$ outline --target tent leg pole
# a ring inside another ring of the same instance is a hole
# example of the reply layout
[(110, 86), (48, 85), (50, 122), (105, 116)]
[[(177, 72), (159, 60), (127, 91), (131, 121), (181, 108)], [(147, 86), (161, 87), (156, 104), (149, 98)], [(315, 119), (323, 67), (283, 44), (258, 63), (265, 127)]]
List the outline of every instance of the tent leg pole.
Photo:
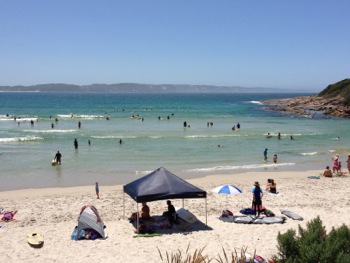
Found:
[(124, 191), (123, 198), (123, 217), (125, 220), (125, 193)]
[(206, 227), (207, 225), (207, 196), (205, 199), (205, 209), (206, 211), (205, 210), (206, 218)]
[(139, 212), (138, 207), (138, 203), (135, 204), (137, 204), (136, 215), (136, 221), (137, 219), (136, 226), (136, 230), (138, 230), (139, 226), (139, 217), (138, 210)]

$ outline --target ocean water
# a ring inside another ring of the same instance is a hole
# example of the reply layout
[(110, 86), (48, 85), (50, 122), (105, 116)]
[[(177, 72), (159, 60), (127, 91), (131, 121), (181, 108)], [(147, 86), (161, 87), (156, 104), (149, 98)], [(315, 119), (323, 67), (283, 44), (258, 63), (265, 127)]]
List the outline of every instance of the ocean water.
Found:
[[(331, 157), (338, 152), (345, 167), (345, 156), (350, 151), (349, 126), (349, 119), (319, 117), (315, 118), (300, 117), (265, 110), (260, 101), (268, 99), (299, 96), (311, 94), (121, 94), (77, 93), (18, 93), (2, 92), (0, 98), (0, 191), (15, 189), (88, 185), (93, 185), (95, 181), (99, 181), (100, 185), (117, 184), (125, 184), (162, 166), (183, 178), (199, 177), (211, 174), (236, 173), (249, 170), (264, 171), (277, 171), (315, 169), (323, 170), (325, 166), (331, 164)], [(62, 166), (52, 166), (51, 162), (58, 149), (62, 155)], [(268, 148), (268, 162), (263, 162), (263, 151)], [(278, 155), (278, 163), (274, 164), (272, 160), (273, 153)], [(231, 130), (238, 123), (242, 124), (240, 130)], [(73, 142), (76, 137), (79, 147), (75, 151)], [(268, 131), (273, 137), (266, 138)], [(282, 139), (276, 138), (279, 132)], [(81, 128), (77, 127), (80, 120)], [(184, 121), (189, 127), (185, 128)]]

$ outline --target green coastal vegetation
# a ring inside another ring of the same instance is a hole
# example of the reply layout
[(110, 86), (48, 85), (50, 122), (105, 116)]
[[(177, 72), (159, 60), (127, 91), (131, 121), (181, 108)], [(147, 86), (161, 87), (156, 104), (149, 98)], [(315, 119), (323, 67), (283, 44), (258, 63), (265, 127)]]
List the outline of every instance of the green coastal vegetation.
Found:
[(338, 82), (327, 86), (324, 90), (319, 93), (318, 96), (329, 99), (336, 98), (341, 98), (343, 101), (344, 105), (349, 106), (350, 106), (350, 79), (345, 79), (343, 80)]
[[(277, 254), (272, 256), (272, 262), (281, 263), (350, 263), (350, 228), (344, 224), (338, 228), (333, 228), (328, 234), (322, 223), (321, 219), (318, 217), (308, 222), (305, 229), (299, 225), (298, 234), (294, 229), (290, 229), (284, 234), (279, 233), (277, 238), (278, 244), (278, 250)], [(246, 252), (247, 248), (242, 248), (241, 251), (236, 251), (228, 255), (225, 250), (215, 258), (211, 258), (203, 253), (205, 248), (200, 249), (196, 249), (193, 253), (189, 253), (190, 243), (184, 252), (180, 250), (174, 253), (163, 253), (158, 249), (162, 262), (175, 263), (207, 263), (211, 262), (226, 263), (247, 263)], [(249, 262), (256, 262), (252, 258)]]

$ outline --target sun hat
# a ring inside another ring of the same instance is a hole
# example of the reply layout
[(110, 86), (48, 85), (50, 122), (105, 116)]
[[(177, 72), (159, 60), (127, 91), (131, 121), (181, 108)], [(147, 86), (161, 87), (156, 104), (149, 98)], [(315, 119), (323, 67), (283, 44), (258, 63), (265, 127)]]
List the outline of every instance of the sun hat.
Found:
[(254, 184), (254, 186), (259, 186), (259, 182), (256, 181)]

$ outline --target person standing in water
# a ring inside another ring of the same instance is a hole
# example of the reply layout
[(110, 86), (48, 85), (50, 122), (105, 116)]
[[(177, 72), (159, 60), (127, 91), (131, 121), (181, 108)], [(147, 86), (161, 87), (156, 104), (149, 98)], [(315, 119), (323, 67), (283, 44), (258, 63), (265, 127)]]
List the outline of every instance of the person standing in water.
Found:
[(277, 154), (274, 154), (273, 157), (273, 162), (276, 163), (277, 163)]
[(268, 147), (267, 149), (266, 147), (263, 153), (264, 157), (264, 161), (267, 161), (268, 157), (267, 156)]
[(78, 125), (79, 130), (81, 127), (81, 122), (79, 120)]
[(57, 152), (54, 159), (57, 163), (57, 164), (61, 164), (61, 158), (62, 156), (60, 152), (58, 150)]
[(74, 146), (77, 151), (78, 148), (78, 142), (76, 138), (74, 141)]

